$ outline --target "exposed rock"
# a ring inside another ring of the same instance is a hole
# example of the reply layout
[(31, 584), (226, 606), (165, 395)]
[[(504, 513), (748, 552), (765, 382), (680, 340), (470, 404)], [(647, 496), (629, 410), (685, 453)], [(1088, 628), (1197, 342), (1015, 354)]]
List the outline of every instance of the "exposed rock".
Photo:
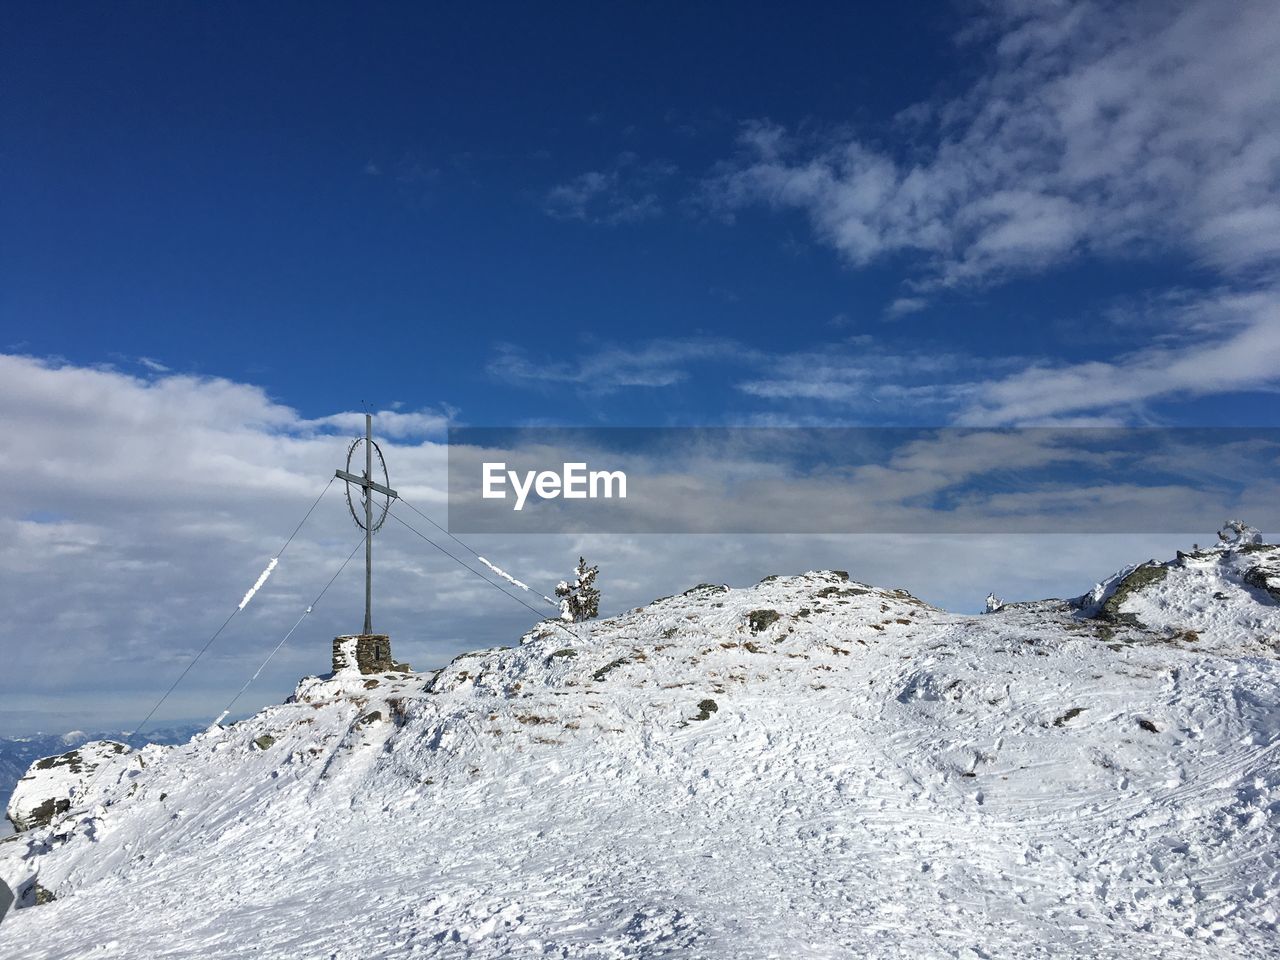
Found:
[(701, 583), (687, 590), (681, 595), (688, 597), (702, 592), (719, 593), (727, 593), (730, 588), (726, 585), (719, 585), (707, 583)]
[(1053, 721), (1053, 725), (1059, 727), (1063, 726), (1084, 712), (1084, 708), (1078, 707), (1073, 707), (1057, 718)]
[(1137, 567), (1119, 582), (1112, 593), (1103, 603), (1098, 613), (1098, 618), (1141, 628), (1144, 626), (1134, 614), (1122, 612), (1121, 608), (1127, 598), (1151, 584), (1158, 583), (1166, 577), (1169, 571), (1166, 565), (1154, 562)]
[(780, 615), (777, 610), (767, 609), (752, 610), (748, 615), (748, 622), (752, 633), (758, 634), (780, 619)]
[(1272, 564), (1263, 564), (1251, 568), (1245, 572), (1242, 578), (1247, 585), (1263, 590), (1274, 600), (1280, 603), (1280, 566)]
[(49, 825), (55, 816), (61, 815), (70, 809), (70, 800), (66, 798), (58, 798), (50, 797), (31, 809), (29, 814), (23, 821), (11, 820), (16, 830), (23, 831), (37, 827)]
[(814, 597), (819, 599), (833, 597), (853, 597), (871, 594), (870, 590), (865, 588), (828, 586), (820, 589), (814, 593)]
[(711, 699), (704, 699), (698, 703), (699, 713), (692, 718), (693, 721), (704, 721), (710, 718), (712, 714), (718, 711), (718, 706), (715, 700)]
[(628, 658), (622, 657), (615, 660), (607, 664), (593, 673), (593, 679), (597, 681), (603, 681), (610, 672), (628, 662)]

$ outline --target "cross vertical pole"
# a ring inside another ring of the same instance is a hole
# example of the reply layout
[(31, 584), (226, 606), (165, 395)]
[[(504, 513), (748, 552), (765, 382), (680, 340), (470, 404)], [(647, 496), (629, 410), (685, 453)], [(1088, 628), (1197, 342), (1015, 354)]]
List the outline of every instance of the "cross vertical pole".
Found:
[[(365, 546), (366, 562), (364, 635), (372, 635), (371, 607), (372, 529), (372, 488), (365, 486)], [(371, 415), (366, 412), (366, 446), (366, 465), (365, 476), (366, 484), (372, 483), (372, 456)]]

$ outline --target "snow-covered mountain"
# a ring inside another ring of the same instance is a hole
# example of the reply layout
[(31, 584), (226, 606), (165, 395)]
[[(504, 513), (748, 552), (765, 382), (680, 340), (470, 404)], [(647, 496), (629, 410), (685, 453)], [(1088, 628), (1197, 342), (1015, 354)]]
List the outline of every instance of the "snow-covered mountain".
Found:
[(0, 843), (0, 873), (37, 907), (13, 911), (0, 927), (0, 955), (33, 958), (564, 957), (1255, 957), (1280, 955), (1277, 894), (1280, 889), (1280, 668), (1280, 548), (1240, 543), (1128, 569), (1077, 600), (1004, 604), (985, 616), (936, 611), (903, 590), (874, 588), (833, 571), (771, 578), (745, 590), (706, 584), (602, 622), (541, 625), (517, 647), (466, 654), (435, 674), (336, 675), (302, 680), (292, 700), (176, 747), (86, 748), (32, 769), (9, 809), (25, 826), (46, 803), (49, 820)]

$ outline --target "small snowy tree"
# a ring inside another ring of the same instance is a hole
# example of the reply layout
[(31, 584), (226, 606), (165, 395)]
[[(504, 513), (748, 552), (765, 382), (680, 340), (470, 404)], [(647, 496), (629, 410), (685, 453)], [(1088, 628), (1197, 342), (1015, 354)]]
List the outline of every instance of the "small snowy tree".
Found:
[(1256, 529), (1238, 520), (1232, 520), (1227, 522), (1217, 535), (1222, 545), (1230, 547), (1251, 544), (1259, 544), (1263, 542), (1262, 534)]
[(556, 586), (555, 594), (560, 600), (561, 618), (569, 622), (579, 622), (597, 617), (600, 594), (594, 583), (598, 570), (598, 566), (587, 566), (584, 558), (580, 557), (572, 583), (563, 581)]
[(993, 613), (1001, 609), (1004, 605), (1004, 600), (998, 597), (992, 592), (987, 595), (984, 613)]

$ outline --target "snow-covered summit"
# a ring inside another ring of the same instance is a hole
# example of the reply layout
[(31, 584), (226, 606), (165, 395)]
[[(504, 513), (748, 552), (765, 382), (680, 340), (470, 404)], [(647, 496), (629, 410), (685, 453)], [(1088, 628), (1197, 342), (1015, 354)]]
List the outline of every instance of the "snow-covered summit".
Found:
[(747, 589), (705, 584), (604, 621), (542, 623), (515, 646), (468, 653), (435, 673), (339, 674), (302, 680), (292, 700), (183, 744), (105, 756), (47, 823), (0, 843), (0, 877), (30, 877), (56, 901), (12, 914), (0, 928), (0, 956), (95, 957), (475, 956), (646, 957), (1028, 956), (1263, 956), (1273, 949), (1277, 929), (1280, 699), (1275, 601), (1265, 584), (1280, 551), (1248, 544), (1129, 569), (1094, 598), (1005, 604), (986, 616), (937, 611), (902, 589), (873, 588), (835, 570), (771, 578)]

